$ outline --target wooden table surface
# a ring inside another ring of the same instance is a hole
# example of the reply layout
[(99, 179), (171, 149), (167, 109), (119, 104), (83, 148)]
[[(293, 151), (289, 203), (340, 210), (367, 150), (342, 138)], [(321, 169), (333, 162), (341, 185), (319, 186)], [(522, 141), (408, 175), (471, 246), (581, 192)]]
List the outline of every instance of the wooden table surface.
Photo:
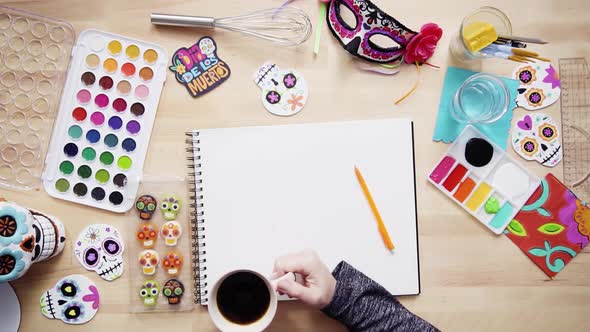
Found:
[[(231, 67), (232, 77), (219, 88), (195, 100), (176, 82), (170, 72), (162, 94), (144, 171), (146, 176), (185, 176), (184, 132), (193, 128), (225, 127), (400, 117), (409, 117), (415, 121), (416, 157), (422, 295), (401, 298), (402, 304), (445, 331), (555, 331), (587, 331), (590, 309), (590, 248), (586, 249), (553, 280), (549, 280), (519, 249), (503, 236), (494, 236), (438, 191), (426, 182), (427, 173), (449, 146), (431, 141), (446, 67), (453, 64), (448, 49), (450, 37), (456, 31), (463, 16), (482, 5), (492, 5), (502, 9), (512, 20), (513, 30), (516, 35), (538, 36), (551, 41), (547, 46), (529, 48), (551, 58), (588, 56), (590, 52), (590, 2), (583, 0), (522, 0), (474, 1), (460, 0), (412, 2), (375, 0), (378, 5), (408, 26), (417, 29), (426, 22), (437, 22), (445, 31), (431, 63), (441, 65), (441, 69), (423, 66), (418, 90), (398, 107), (392, 102), (410, 89), (416, 79), (416, 69), (406, 65), (397, 76), (383, 76), (360, 71), (323, 24), (321, 48), (317, 58), (312, 55), (313, 40), (294, 48), (281, 48), (257, 39), (222, 30), (204, 31), (175, 28), (156, 28), (149, 23), (150, 12), (188, 13), (198, 15), (229, 16), (280, 5), (283, 0), (231, 1), (180, 0), (96, 1), (52, 0), (48, 1), (0, 1), (3, 5), (67, 21), (72, 24), (78, 34), (84, 29), (96, 28), (160, 44), (171, 54), (178, 48), (191, 45), (206, 33), (214, 37), (218, 46), (218, 53)], [(209, 331), (214, 329), (205, 309), (199, 306), (191, 312), (140, 314), (129, 313), (128, 271), (120, 279), (107, 284), (94, 273), (84, 270), (72, 256), (71, 241), (86, 224), (109, 223), (125, 230), (124, 218), (119, 215), (51, 198), (41, 190), (34, 192), (17, 192), (2, 190), (2, 195), (21, 204), (60, 217), (66, 226), (69, 242), (60, 257), (33, 266), (25, 277), (13, 283), (23, 310), (21, 331), (132, 331)], [(101, 291), (101, 308), (95, 319), (83, 326), (73, 326), (42, 317), (38, 303), (40, 294), (62, 277), (74, 273), (82, 273), (97, 282)], [(274, 60), (279, 66), (296, 68), (304, 74), (310, 86), (310, 100), (302, 112), (293, 117), (281, 118), (271, 115), (261, 105), (259, 89), (251, 80), (252, 73), (266, 60)], [(299, 303), (282, 303), (269, 331), (344, 331), (340, 324)], [(473, 68), (500, 75), (509, 75), (516, 64), (490, 60)], [(521, 159), (509, 148), (511, 154), (541, 177), (549, 170), (562, 179), (561, 164), (551, 170)], [(295, 1), (294, 5), (307, 11), (316, 24), (318, 1)], [(559, 120), (559, 103), (543, 110)], [(525, 111), (517, 108), (514, 116), (521, 116)]]

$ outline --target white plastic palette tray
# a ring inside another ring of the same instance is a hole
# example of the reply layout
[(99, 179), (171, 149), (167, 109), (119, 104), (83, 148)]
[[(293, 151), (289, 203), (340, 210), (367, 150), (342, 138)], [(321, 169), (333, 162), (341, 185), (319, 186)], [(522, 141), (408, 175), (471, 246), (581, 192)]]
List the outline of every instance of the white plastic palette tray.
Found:
[(467, 126), (451, 146), (447, 152), (429, 175), (428, 180), (448, 197), (461, 206), (481, 223), (496, 234), (501, 234), (505, 228), (526, 202), (540, 184), (540, 179), (529, 172), (473, 126)]
[(47, 155), (43, 179), (45, 190), (54, 197), (116, 212), (128, 211), (134, 204), (143, 170), (143, 166), (162, 88), (166, 77), (167, 53), (157, 45), (97, 30), (86, 30), (81, 33), (73, 50), (71, 63)]

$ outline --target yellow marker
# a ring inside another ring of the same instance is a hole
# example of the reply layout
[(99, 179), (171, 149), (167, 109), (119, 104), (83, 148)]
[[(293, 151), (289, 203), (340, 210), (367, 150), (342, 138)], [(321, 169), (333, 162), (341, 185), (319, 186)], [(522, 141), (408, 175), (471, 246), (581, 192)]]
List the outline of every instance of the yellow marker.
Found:
[(361, 186), (366, 198), (375, 217), (377, 221), (380, 234), (384, 243), (388, 249), (388, 250), (393, 251), (395, 247), (389, 235), (374, 201), (370, 193), (365, 181), (357, 167), (355, 165), (355, 171), (358, 181)]
[(126, 55), (129, 59), (134, 60), (138, 58), (140, 54), (140, 51), (138, 46), (134, 45), (131, 45), (126, 48)]
[(107, 47), (109, 51), (112, 55), (117, 55), (121, 53), (122, 49), (122, 45), (119, 41), (115, 40), (112, 40), (108, 45)]
[(486, 22), (481, 22), (477, 21), (469, 24), (463, 28), (462, 35), (466, 45), (468, 49), (472, 52), (476, 52), (482, 49), (496, 41), (498, 37), (497, 33), (493, 25)]
[(475, 212), (479, 206), (483, 203), (492, 189), (487, 183), (483, 182), (482, 182), (472, 195), (466, 204), (466, 207), (473, 212)]

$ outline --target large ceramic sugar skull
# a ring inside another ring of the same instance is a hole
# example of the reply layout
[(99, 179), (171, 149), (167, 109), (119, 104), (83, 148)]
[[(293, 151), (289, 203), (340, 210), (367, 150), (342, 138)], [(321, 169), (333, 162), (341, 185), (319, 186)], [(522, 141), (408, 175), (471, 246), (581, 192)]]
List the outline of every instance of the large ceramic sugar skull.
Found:
[(163, 214), (164, 219), (167, 220), (175, 220), (177, 219), (177, 215), (179, 212), (181, 208), (181, 201), (173, 195), (172, 195), (163, 199), (162, 204), (161, 202), (160, 208)]
[(62, 252), (65, 241), (65, 230), (63, 225), (57, 218), (46, 216), (37, 212), (29, 210), (12, 202), (0, 201), (0, 283), (17, 279), (26, 273), (31, 265), (57, 255)]
[(168, 221), (162, 226), (161, 231), (163, 237), (167, 246), (173, 246), (177, 245), (177, 243), (182, 233), (182, 228), (180, 224), (178, 222), (174, 221)]
[(35, 246), (32, 259), (34, 263), (46, 260), (62, 252), (65, 245), (65, 229), (63, 224), (55, 217), (32, 210), (30, 210), (34, 218), (33, 225), (33, 229), (35, 233)]
[(562, 152), (559, 137), (558, 127), (552, 118), (542, 113), (535, 113), (530, 115), (526, 115), (521, 119), (517, 121), (517, 126), (513, 128), (512, 141), (512, 145), (515, 151), (526, 160), (535, 160), (545, 166), (553, 167), (562, 159)]
[(537, 110), (541, 108), (546, 107), (554, 103), (559, 99), (561, 90), (560, 87), (560, 80), (557, 72), (550, 62), (538, 62), (534, 63), (523, 64), (517, 67), (512, 76), (519, 80), (520, 84), (516, 101), (517, 106), (523, 107), (528, 110)]
[(182, 267), (183, 263), (183, 259), (182, 255), (181, 255), (176, 252), (173, 251), (168, 253), (164, 257), (162, 261), (162, 264), (164, 269), (169, 276), (178, 276)]
[(215, 54), (216, 47), (215, 44), (211, 38), (205, 37), (206, 38), (201, 38), (198, 45), (202, 53), (208, 57)]
[(82, 324), (91, 320), (95, 315), (99, 309), (100, 297), (97, 287), (91, 280), (84, 276), (80, 275), (70, 275), (56, 282), (54, 287), (44, 292), (40, 300), (41, 311), (43, 315), (50, 319), (59, 319), (68, 324)]
[(180, 304), (185, 289), (183, 283), (176, 279), (169, 279), (164, 285), (162, 292), (164, 296), (168, 299), (168, 304)]
[(119, 231), (115, 227), (105, 224), (94, 224), (86, 227), (79, 235), (74, 245), (74, 254), (82, 266), (88, 270), (94, 271), (103, 279), (109, 281), (115, 280), (121, 276), (124, 270), (123, 261), (124, 244)]
[(276, 115), (283, 116), (289, 116), (300, 112), (305, 105), (309, 94), (308, 86), (304, 77), (298, 72), (292, 69), (280, 70), (276, 64), (270, 63), (266, 63), (254, 74), (254, 81), (261, 89), (261, 96), (263, 104), (268, 111)]
[(157, 201), (153, 196), (149, 195), (142, 195), (137, 199), (135, 208), (139, 213), (140, 218), (144, 220), (150, 220), (157, 206)]
[(158, 282), (153, 280), (147, 280), (141, 286), (139, 291), (139, 295), (142, 301), (145, 306), (156, 306), (157, 302), (160, 292), (160, 286)]
[(149, 249), (154, 248), (155, 244), (158, 237), (158, 227), (151, 223), (142, 223), (139, 227), (136, 233), (136, 237), (142, 247)]
[(139, 264), (142, 268), (142, 272), (146, 275), (154, 275), (160, 262), (159, 254), (154, 250), (149, 249), (144, 251), (140, 252), (138, 259)]

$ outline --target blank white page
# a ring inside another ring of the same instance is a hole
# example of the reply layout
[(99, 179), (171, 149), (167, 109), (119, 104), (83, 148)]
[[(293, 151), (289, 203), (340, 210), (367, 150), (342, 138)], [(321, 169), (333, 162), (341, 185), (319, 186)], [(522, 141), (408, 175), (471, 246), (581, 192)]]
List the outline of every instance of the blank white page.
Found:
[[(395, 295), (416, 294), (420, 293), (415, 197), (412, 122), (405, 119), (380, 120), (259, 127), (227, 128), (199, 130), (201, 164), (205, 229), (206, 270), (208, 291), (223, 274), (233, 269), (248, 268), (270, 275), (276, 257), (306, 248), (314, 248), (331, 270), (343, 259), (378, 282)], [(376, 221), (355, 175), (354, 165), (360, 168), (396, 248), (393, 254), (387, 250), (379, 234)]]

